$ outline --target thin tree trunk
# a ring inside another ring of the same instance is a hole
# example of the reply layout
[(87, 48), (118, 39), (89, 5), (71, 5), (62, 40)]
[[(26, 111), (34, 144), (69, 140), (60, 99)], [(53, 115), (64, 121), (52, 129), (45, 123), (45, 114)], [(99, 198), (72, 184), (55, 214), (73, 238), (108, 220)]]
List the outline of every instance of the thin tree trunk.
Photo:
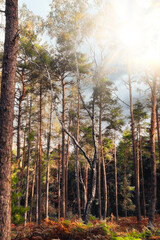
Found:
[[(65, 218), (65, 204), (66, 206), (65, 201), (65, 174), (66, 170), (65, 157), (65, 132), (63, 126), (62, 129), (62, 217)], [(65, 127), (65, 84), (64, 75), (61, 79), (62, 83), (62, 122)]]
[[(81, 210), (80, 195), (79, 177), (80, 172), (79, 165), (79, 150), (77, 146), (76, 147), (76, 185), (77, 195), (78, 211), (78, 217), (81, 218)], [(80, 116), (80, 99), (79, 90), (78, 93), (78, 100), (77, 115), (77, 126), (76, 139), (78, 143), (79, 141), (79, 132)]]
[(25, 163), (26, 149), (26, 132), (24, 129), (24, 137), (23, 150), (23, 157), (22, 164), (21, 177), (21, 188), (23, 185), (23, 181), (24, 173)]
[(141, 182), (142, 192), (142, 196), (143, 210), (143, 215), (145, 219), (146, 216), (146, 205), (145, 196), (144, 181), (143, 166), (142, 150), (142, 144), (141, 135), (140, 138), (140, 159), (141, 173)]
[(115, 191), (116, 205), (116, 219), (118, 222), (118, 197), (117, 182), (117, 163), (116, 148), (116, 137), (114, 133), (114, 160), (115, 174)]
[(33, 206), (34, 192), (35, 184), (36, 170), (36, 162), (35, 160), (34, 169), (33, 176), (32, 185), (31, 198), (30, 212), (30, 222), (32, 222), (32, 210)]
[(156, 206), (156, 193), (157, 189), (156, 174), (156, 160), (155, 143), (155, 134), (156, 116), (156, 91), (157, 79), (155, 76), (153, 80), (152, 98), (152, 106), (151, 123), (150, 139), (151, 143), (151, 197), (150, 201), (149, 218), (149, 225), (152, 229), (154, 223)]
[(50, 169), (49, 165), (50, 155), (50, 146), (51, 132), (52, 116), (52, 101), (51, 99), (50, 115), (49, 125), (49, 129), (47, 143), (47, 159), (46, 174), (46, 210), (45, 208), (46, 212), (46, 218), (49, 218), (48, 214), (49, 200), (49, 179)]
[(58, 150), (59, 154), (58, 169), (58, 219), (60, 219), (60, 215), (61, 203), (61, 192), (60, 185), (61, 175), (60, 177), (61, 173), (61, 157), (60, 144), (58, 147), (59, 152)]
[(135, 132), (134, 119), (133, 109), (132, 94), (132, 90), (131, 81), (130, 70), (129, 72), (129, 90), (130, 102), (130, 106), (131, 122), (132, 139), (133, 161), (134, 161), (134, 175), (135, 187), (136, 203), (137, 219), (139, 221), (141, 221), (141, 217), (140, 202), (140, 189), (139, 172), (139, 162), (137, 161), (136, 150)]
[(159, 164), (160, 162), (160, 133), (159, 120), (158, 107), (158, 103), (157, 101), (156, 108), (156, 115), (157, 129), (158, 142), (158, 146), (159, 158)]
[(84, 211), (85, 211), (87, 203), (88, 188), (88, 171), (89, 167), (88, 162), (86, 162), (85, 173), (85, 181), (84, 196)]
[[(66, 216), (67, 214), (68, 200), (68, 171), (69, 157), (69, 149), (70, 141), (70, 137), (68, 136), (67, 142), (66, 157)], [(69, 115), (69, 129), (71, 125), (71, 119)]]
[[(16, 156), (17, 164), (17, 165), (20, 170), (20, 157), (21, 141), (21, 125), (22, 109), (22, 104), (25, 94), (26, 88), (25, 90), (24, 74), (24, 70), (22, 70), (21, 80), (23, 85), (23, 89), (22, 94), (19, 99), (19, 108), (18, 121), (17, 136), (17, 158)], [(21, 181), (19, 181), (18, 184), (18, 192), (20, 193), (22, 188), (21, 183)], [(18, 196), (18, 206), (20, 206), (21, 196)], [(23, 162), (22, 163), (23, 165)]]
[(124, 207), (125, 217), (127, 217), (127, 150), (125, 147), (124, 158), (124, 191), (123, 189), (124, 193), (124, 204), (125, 202)]
[(99, 105), (99, 144), (98, 159), (98, 192), (99, 208), (99, 219), (103, 218), (102, 217), (102, 211), (101, 213), (102, 209), (101, 196), (101, 164), (102, 154), (101, 150), (102, 146), (102, 125), (101, 127), (102, 123), (102, 97), (100, 94)]
[(40, 128), (39, 145), (39, 164), (38, 168), (39, 172), (38, 177), (39, 182), (38, 187), (38, 224), (42, 223), (41, 222), (42, 209), (41, 192), (42, 182), (41, 184), (42, 180), (41, 182), (42, 176), (42, 80), (40, 83), (40, 100), (39, 104), (40, 110)]
[(20, 153), (21, 137), (21, 125), (22, 109), (22, 104), (25, 94), (25, 92), (26, 88), (25, 90), (24, 74), (24, 70), (22, 70), (21, 80), (23, 85), (23, 89), (22, 94), (19, 99), (19, 108), (18, 121), (17, 136), (17, 163), (19, 169), (20, 167)]
[(17, 38), (18, 28), (18, 0), (6, 0), (5, 9), (6, 19), (5, 38), (3, 59), (2, 68), (1, 92), (0, 109), (0, 236), (1, 240), (11, 240), (11, 169), (12, 147), (13, 129), (14, 107), (15, 80), (16, 72), (16, 62), (18, 46)]
[(104, 185), (104, 217), (103, 217), (105, 221), (107, 214), (107, 194), (108, 196), (107, 189), (107, 185), (106, 170), (105, 163), (103, 151), (103, 146), (101, 147), (102, 161), (103, 171)]
[[(29, 116), (29, 125), (28, 140), (28, 152), (27, 163), (27, 167), (26, 182), (26, 188), (25, 203), (25, 208), (29, 207), (28, 206), (28, 202), (29, 188), (29, 179), (30, 163), (30, 153), (31, 143), (30, 139), (31, 127), (31, 114), (32, 104), (32, 100), (30, 96), (30, 101)], [(24, 224), (26, 227), (27, 219), (27, 215), (28, 211), (26, 211), (25, 214), (24, 220)]]
[(95, 198), (96, 190), (96, 184), (97, 170), (96, 165), (97, 167), (97, 159), (98, 161), (97, 151), (98, 147), (97, 146), (96, 132), (95, 127), (95, 91), (94, 89), (93, 95), (92, 112), (92, 134), (94, 149), (94, 156), (92, 161), (91, 170), (92, 178), (91, 176), (92, 181), (91, 186), (91, 193), (88, 199), (84, 215), (84, 219), (85, 223), (88, 223), (89, 218), (89, 214), (91, 209), (92, 204)]
[(38, 205), (39, 199), (38, 201), (39, 197), (38, 193), (39, 187), (39, 178), (38, 180), (39, 176), (39, 165), (38, 160), (39, 162), (38, 154), (37, 154), (36, 169), (36, 224), (38, 224), (38, 218), (39, 220), (38, 214), (39, 214), (38, 209)]

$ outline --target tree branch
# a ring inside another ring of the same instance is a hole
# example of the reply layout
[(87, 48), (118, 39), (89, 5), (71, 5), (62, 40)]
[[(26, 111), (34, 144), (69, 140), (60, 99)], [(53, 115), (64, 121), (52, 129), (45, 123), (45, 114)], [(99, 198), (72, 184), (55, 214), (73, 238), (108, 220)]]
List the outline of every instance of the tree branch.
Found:
[(6, 13), (6, 11), (2, 10), (0, 10), (0, 13)]

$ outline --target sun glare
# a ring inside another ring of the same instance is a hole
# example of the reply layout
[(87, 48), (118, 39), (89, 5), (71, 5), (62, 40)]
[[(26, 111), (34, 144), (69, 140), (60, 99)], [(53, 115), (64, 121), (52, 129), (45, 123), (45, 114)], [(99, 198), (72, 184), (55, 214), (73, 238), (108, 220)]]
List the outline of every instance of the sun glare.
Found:
[(122, 44), (123, 45), (128, 49), (133, 50), (137, 47), (140, 41), (140, 33), (138, 29), (135, 25), (131, 24), (126, 24), (120, 28), (117, 32), (117, 33), (119, 40)]
[(112, 40), (116, 42), (117, 48), (123, 49), (123, 52), (130, 55), (133, 61), (139, 63), (141, 60), (141, 65), (144, 64), (144, 65), (152, 63), (152, 65), (158, 62), (160, 63), (160, 5), (158, 0), (137, 0), (133, 1), (129, 0), (112, 0), (110, 8), (110, 13), (108, 18), (103, 26), (103, 31), (107, 33), (109, 28), (113, 35)]

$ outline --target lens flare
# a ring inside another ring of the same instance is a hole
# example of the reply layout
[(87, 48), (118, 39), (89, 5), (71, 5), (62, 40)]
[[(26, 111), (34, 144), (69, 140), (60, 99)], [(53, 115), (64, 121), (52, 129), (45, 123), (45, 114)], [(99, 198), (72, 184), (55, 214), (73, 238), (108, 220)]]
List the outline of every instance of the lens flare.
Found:
[[(103, 30), (103, 35), (106, 36), (104, 39), (100, 38), (102, 42), (107, 43), (109, 48), (109, 41), (116, 44), (113, 50), (121, 53), (119, 57), (125, 59), (122, 55), (122, 51), (125, 56), (129, 54), (132, 59), (132, 62), (146, 66), (152, 63), (152, 66), (158, 63), (160, 64), (160, 4), (158, 0), (137, 0), (133, 1), (129, 0), (112, 0), (103, 11), (103, 23), (99, 29), (99, 35), (100, 33), (100, 28), (102, 32)], [(101, 17), (102, 20), (102, 14)]]

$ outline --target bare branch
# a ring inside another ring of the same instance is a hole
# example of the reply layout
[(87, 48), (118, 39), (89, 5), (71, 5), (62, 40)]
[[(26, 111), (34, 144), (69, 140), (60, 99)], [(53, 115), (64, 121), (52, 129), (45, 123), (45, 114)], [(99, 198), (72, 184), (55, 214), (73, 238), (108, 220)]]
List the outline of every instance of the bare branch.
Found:
[(130, 105), (128, 104), (118, 97), (116, 93), (114, 93), (118, 99), (119, 100), (128, 107), (130, 108)]
[(5, 13), (3, 14), (7, 13), (3, 10), (0, 10), (0, 13)]

